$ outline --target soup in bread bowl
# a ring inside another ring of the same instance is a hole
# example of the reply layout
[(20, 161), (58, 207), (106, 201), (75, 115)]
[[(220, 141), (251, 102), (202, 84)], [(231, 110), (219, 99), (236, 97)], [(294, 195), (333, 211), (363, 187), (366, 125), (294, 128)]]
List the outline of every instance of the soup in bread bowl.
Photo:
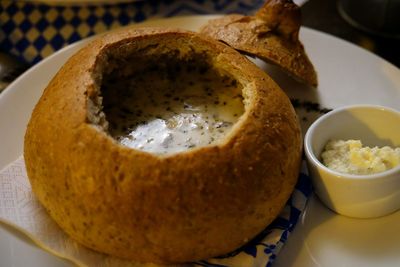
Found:
[(243, 245), (259, 233), (277, 217), (294, 188), (300, 166), (302, 142), (299, 124), (294, 110), (288, 98), (270, 77), (246, 58), (230, 47), (213, 39), (192, 32), (166, 28), (121, 29), (99, 37), (69, 59), (48, 85), (33, 112), (25, 135), (24, 154), (27, 170), (33, 191), (50, 215), (65, 232), (80, 243), (96, 251), (123, 258), (144, 262), (167, 263), (186, 262), (225, 254)]

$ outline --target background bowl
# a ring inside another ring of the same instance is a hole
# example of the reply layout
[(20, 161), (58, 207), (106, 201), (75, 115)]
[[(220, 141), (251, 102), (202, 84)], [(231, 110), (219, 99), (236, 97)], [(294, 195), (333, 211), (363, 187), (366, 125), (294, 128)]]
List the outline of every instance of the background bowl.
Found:
[(312, 124), (305, 136), (305, 152), (310, 173), (316, 194), (329, 208), (340, 214), (352, 217), (365, 218), (379, 217), (394, 212), (400, 208), (400, 166), (380, 173), (364, 175), (345, 174), (329, 169), (320, 162), (320, 156), (327, 142), (332, 139), (341, 140), (353, 139), (362, 141), (363, 146), (383, 146), (400, 147), (400, 112), (390, 108), (371, 105), (353, 105), (333, 110), (321, 117)]

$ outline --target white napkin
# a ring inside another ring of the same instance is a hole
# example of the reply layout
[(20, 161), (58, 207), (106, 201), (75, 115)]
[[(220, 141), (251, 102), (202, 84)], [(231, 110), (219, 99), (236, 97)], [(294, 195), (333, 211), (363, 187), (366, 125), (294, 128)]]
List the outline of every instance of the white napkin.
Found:
[[(32, 193), (30, 184), (26, 173), (24, 161), (22, 157), (0, 171), (0, 220), (14, 227), (28, 235), (37, 245), (54, 254), (71, 260), (79, 266), (98, 267), (137, 267), (158, 266), (154, 264), (145, 264), (128, 261), (109, 256), (87, 249), (70, 238), (56, 225)], [(248, 245), (224, 257), (196, 262), (182, 265), (173, 265), (184, 267), (196, 265), (205, 266), (240, 266), (253, 267), (270, 266), (295, 225), (300, 214), (304, 209), (311, 190), (310, 183), (306, 175), (300, 174), (299, 182), (291, 198), (278, 218)]]

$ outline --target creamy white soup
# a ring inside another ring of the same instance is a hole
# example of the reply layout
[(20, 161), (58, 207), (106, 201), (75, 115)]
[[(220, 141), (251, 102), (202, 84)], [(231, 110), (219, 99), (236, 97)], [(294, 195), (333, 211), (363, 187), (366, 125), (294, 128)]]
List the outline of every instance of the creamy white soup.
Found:
[[(176, 65), (170, 65), (166, 68), (150, 67), (143, 71), (136, 72), (124, 78), (112, 79), (105, 81), (104, 109), (109, 126), (109, 132), (117, 141), (126, 146), (157, 154), (173, 153), (197, 147), (218, 143), (232, 128), (244, 111), (242, 92), (242, 87), (235, 80), (204, 65), (188, 64)], [(169, 70), (173, 66), (173, 71)]]

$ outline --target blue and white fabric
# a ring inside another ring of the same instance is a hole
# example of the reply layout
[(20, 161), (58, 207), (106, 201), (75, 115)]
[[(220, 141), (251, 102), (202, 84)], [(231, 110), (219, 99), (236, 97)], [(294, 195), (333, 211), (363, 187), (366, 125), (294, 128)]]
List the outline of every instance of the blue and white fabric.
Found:
[(289, 235), (293, 231), (298, 220), (302, 212), (305, 209), (307, 201), (312, 192), (311, 181), (304, 168), (304, 171), (300, 173), (298, 182), (293, 193), (277, 219), (256, 237), (245, 246), (230, 254), (222, 257), (196, 262), (194, 265), (208, 267), (271, 267), (277, 255), (287, 240)]
[(152, 18), (156, 18), (200, 14), (221, 14), (234, 13), (251, 14), (263, 4), (263, 0), (153, 0), (126, 2), (113, 4), (113, 1), (109, 1), (110, 4), (76, 5), (49, 5), (41, 3), (9, 0), (0, 0), (0, 50), (11, 54), (28, 63), (33, 64), (65, 46), (74, 42), (95, 34)]

